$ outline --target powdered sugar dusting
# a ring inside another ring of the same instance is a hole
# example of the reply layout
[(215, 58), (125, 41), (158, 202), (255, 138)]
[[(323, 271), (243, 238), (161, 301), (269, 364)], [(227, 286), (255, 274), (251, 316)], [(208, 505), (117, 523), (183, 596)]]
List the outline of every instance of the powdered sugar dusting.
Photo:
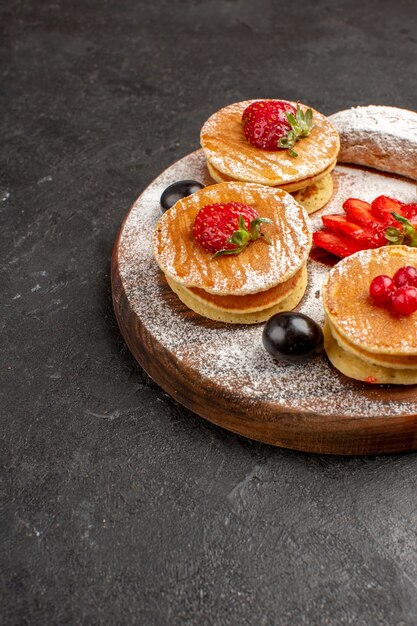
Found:
[[(237, 395), (249, 406), (262, 406), (262, 402), (274, 403), (278, 410), (289, 405), (301, 412), (318, 412), (325, 416), (336, 415), (357, 417), (379, 415), (393, 416), (417, 412), (417, 401), (386, 402), (364, 393), (365, 387), (339, 374), (329, 363), (324, 353), (304, 364), (292, 365), (275, 362), (262, 347), (262, 325), (246, 326), (206, 323), (205, 319), (184, 314), (184, 305), (173, 307), (172, 300), (165, 297), (160, 281), (160, 271), (152, 256), (151, 236), (155, 223), (161, 215), (159, 203), (160, 196), (165, 187), (176, 180), (192, 178), (208, 185), (212, 182), (207, 172), (203, 151), (197, 151), (172, 165), (151, 184), (134, 204), (122, 229), (119, 248), (119, 265), (122, 282), (132, 308), (155, 342), (155, 349), (168, 349), (180, 363), (185, 359), (198, 378), (208, 378), (216, 382), (220, 394), (232, 401)], [(408, 202), (415, 200), (415, 187), (407, 181), (397, 178), (355, 168), (338, 166), (335, 171), (335, 194), (331, 201), (320, 213), (340, 212), (343, 200), (352, 195), (369, 201), (382, 192)], [(311, 260), (308, 265), (309, 281), (306, 293), (298, 309), (322, 324), (321, 287), (330, 269), (321, 263)], [(310, 222), (314, 230), (321, 227), (319, 215), (313, 215)]]
[(384, 171), (392, 172), (412, 178), (417, 180), (417, 113), (403, 109), (392, 107), (371, 105), (355, 107), (336, 113), (329, 118), (335, 126), (340, 135), (341, 147), (338, 160), (344, 162), (368, 165)]

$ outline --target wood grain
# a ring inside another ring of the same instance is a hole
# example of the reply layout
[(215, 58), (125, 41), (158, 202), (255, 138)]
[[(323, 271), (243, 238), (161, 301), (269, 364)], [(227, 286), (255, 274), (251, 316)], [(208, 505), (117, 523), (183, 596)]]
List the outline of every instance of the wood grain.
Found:
[[(358, 402), (365, 400), (373, 400), (380, 410), (362, 415), (352, 405), (352, 414), (325, 414), (321, 411), (298, 406), (296, 401), (288, 403), (284, 406), (265, 397), (255, 403), (243, 392), (236, 394), (228, 391), (204, 371), (200, 371), (183, 356), (179, 358), (175, 351), (156, 338), (148, 326), (145, 317), (139, 314), (126, 291), (122, 276), (125, 252), (121, 239), (129, 213), (119, 231), (113, 250), (111, 274), (114, 309), (121, 332), (130, 350), (138, 362), (153, 379), (159, 385), (178, 402), (215, 424), (249, 438), (282, 447), (311, 452), (347, 455), (393, 453), (417, 449), (417, 414), (413, 411), (395, 415), (384, 416), (384, 403), (401, 402), (415, 403), (417, 399), (416, 387), (394, 387), (372, 386), (346, 379), (346, 385), (357, 389)], [(204, 319), (186, 308), (169, 288), (163, 276), (160, 272), (157, 276), (160, 297), (169, 308), (184, 319), (184, 323), (195, 325), (200, 334), (223, 325)], [(343, 382), (343, 376), (335, 370), (331, 374)], [(145, 281), (149, 278), (145, 275), (141, 277)], [(138, 206), (139, 199), (132, 209)]]

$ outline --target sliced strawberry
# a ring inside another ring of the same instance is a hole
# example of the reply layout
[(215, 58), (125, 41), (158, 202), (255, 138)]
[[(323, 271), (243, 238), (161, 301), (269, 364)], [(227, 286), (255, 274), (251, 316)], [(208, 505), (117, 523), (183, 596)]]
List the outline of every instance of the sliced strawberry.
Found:
[(387, 196), (381, 195), (374, 199), (371, 205), (371, 210), (373, 215), (377, 218), (384, 221), (389, 225), (398, 225), (399, 223), (393, 218), (392, 213), (394, 211), (400, 215), (402, 215), (402, 209), (405, 204), (398, 200), (391, 198)]
[(313, 234), (313, 240), (316, 245), (339, 257), (343, 258), (368, 247), (357, 241), (349, 237), (343, 235), (339, 233), (335, 233), (326, 231), (319, 231), (314, 233)]
[(369, 209), (370, 211), (371, 206), (368, 202), (355, 198), (351, 197), (347, 199), (346, 199), (344, 203), (343, 204), (343, 208), (345, 211), (349, 208), (364, 209)]
[(387, 224), (385, 223), (375, 223), (368, 229), (364, 230), (364, 240), (367, 240), (370, 248), (375, 248), (387, 245), (388, 241), (385, 235)]
[(322, 220), (325, 227), (332, 232), (339, 233), (350, 236), (355, 237), (360, 235), (363, 231), (363, 227), (350, 221), (341, 215), (335, 214), (321, 216)]
[[(413, 245), (414, 239), (417, 246), (417, 203), (406, 204), (396, 199), (381, 195), (370, 204), (357, 198), (348, 198), (343, 205), (346, 215), (333, 214), (321, 217), (326, 230), (313, 234), (313, 240), (316, 245), (340, 257), (345, 257), (360, 250), (384, 246), (391, 242), (403, 241), (407, 245)], [(407, 218), (404, 222), (405, 226), (394, 218), (393, 213), (397, 213), (398, 219)], [(415, 239), (411, 238), (410, 234), (415, 226)], [(392, 228), (387, 231), (388, 226)], [(408, 229), (406, 233), (403, 229)], [(388, 231), (389, 241), (387, 238)]]
[(385, 237), (385, 233), (386, 225), (381, 223), (373, 222), (366, 228), (358, 224), (352, 222), (340, 215), (329, 215), (321, 217), (325, 226), (329, 231), (347, 236), (348, 236), (359, 242), (364, 247), (375, 248), (384, 245), (386, 245), (387, 241)]
[(365, 227), (369, 227), (377, 222), (383, 222), (371, 212), (371, 205), (364, 201), (354, 198), (349, 198), (344, 202), (343, 207), (346, 213), (347, 219), (350, 221)]

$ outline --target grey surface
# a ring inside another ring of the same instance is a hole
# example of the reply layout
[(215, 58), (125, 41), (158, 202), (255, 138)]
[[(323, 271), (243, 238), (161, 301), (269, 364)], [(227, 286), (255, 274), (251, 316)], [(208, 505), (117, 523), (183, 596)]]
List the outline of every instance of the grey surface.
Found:
[(177, 2), (6, 0), (1, 3), (1, 176), (0, 189), (1, 283), (1, 443), (0, 575), (2, 624), (294, 625), (412, 625), (417, 624), (416, 455), (357, 458), (324, 457), (286, 451), (250, 442), (214, 427), (172, 402), (136, 365), (121, 339), (112, 310), (109, 282), (109, 262), (113, 242), (122, 217), (141, 190), (167, 165), (198, 147), (198, 132), (205, 119), (221, 105), (252, 97), (299, 98), (327, 114), (357, 104), (377, 103), (416, 109), (417, 6), (411, 0), (291, 3), (242, 0)]

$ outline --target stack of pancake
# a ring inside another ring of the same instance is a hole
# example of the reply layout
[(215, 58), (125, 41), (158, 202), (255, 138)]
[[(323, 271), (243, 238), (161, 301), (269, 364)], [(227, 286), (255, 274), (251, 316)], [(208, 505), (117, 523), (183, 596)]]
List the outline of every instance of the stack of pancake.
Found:
[[(255, 99), (229, 105), (212, 115), (202, 127), (200, 138), (202, 147), (206, 157), (209, 173), (216, 182), (223, 182), (233, 180), (252, 182), (282, 189), (292, 194), (305, 208), (310, 213), (323, 207), (332, 195), (333, 185), (330, 173), (335, 166), (340, 146), (339, 135), (330, 121), (323, 115), (313, 109), (313, 125), (309, 135), (296, 143), (297, 157), (291, 156), (287, 150), (268, 151), (260, 149), (250, 144), (244, 136), (242, 128), (242, 113)], [(308, 107), (301, 104), (301, 108), (304, 112)], [(298, 103), (290, 102), (294, 107)]]
[(354, 254), (340, 261), (330, 272), (323, 288), (323, 301), (326, 317), (324, 331), (326, 352), (331, 363), (344, 374), (355, 379), (376, 384), (417, 384), (417, 312), (407, 316), (399, 316), (392, 313), (389, 309), (376, 306), (369, 295), (369, 286), (374, 277), (382, 274), (392, 277), (400, 267), (410, 265), (417, 268), (417, 249), (404, 246), (389, 246), (381, 248), (366, 250)]
[[(159, 219), (153, 233), (153, 253), (171, 288), (188, 307), (199, 314), (211, 319), (224, 322), (252, 324), (267, 320), (272, 315), (283, 310), (291, 310), (299, 303), (306, 289), (307, 279), (306, 263), (311, 246), (311, 238), (305, 210), (285, 191), (257, 184), (237, 182), (229, 182), (210, 186), (179, 201)], [(262, 238), (253, 241), (239, 254), (216, 257), (201, 247), (193, 238), (193, 224), (199, 210), (207, 205), (226, 203), (234, 201), (252, 206), (261, 217), (268, 218), (274, 223), (262, 225), (262, 230), (270, 240), (270, 245)]]

